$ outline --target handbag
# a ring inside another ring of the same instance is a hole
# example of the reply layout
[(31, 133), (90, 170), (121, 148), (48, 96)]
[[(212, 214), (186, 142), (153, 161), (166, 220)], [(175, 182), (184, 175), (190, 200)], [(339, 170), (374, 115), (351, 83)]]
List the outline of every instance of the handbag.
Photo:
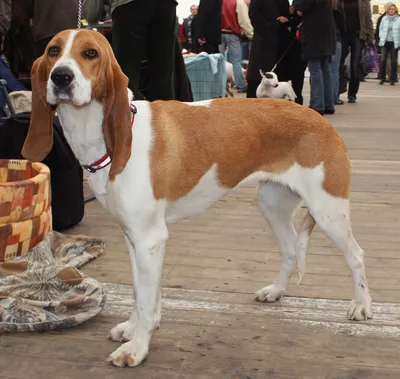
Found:
[(365, 76), (366, 75), (370, 73), (376, 73), (378, 70), (378, 56), (376, 47), (374, 43), (371, 42), (366, 45), (362, 51), (361, 64), (361, 68)]
[(296, 40), (300, 41), (302, 36), (301, 29), (302, 23), (300, 23), (297, 27), (296, 34), (295, 36)]

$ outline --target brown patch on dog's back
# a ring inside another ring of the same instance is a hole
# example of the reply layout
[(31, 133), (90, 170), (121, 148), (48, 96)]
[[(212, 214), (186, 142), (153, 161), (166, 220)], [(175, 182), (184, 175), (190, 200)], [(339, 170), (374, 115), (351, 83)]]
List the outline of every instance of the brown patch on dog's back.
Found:
[(152, 183), (155, 197), (175, 201), (190, 192), (213, 164), (217, 164), (219, 181), (223, 187), (232, 188), (254, 172), (261, 171), (277, 174), (283, 173), (295, 163), (307, 168), (314, 168), (323, 162), (326, 172), (324, 186), (325, 190), (334, 196), (347, 198), (349, 194), (350, 176), (350, 165), (347, 155), (347, 150), (341, 138), (335, 130), (325, 119), (315, 112), (293, 103), (282, 100), (270, 99), (216, 99), (208, 106), (191, 106), (174, 101), (167, 102), (159, 101), (151, 103), (153, 125), (155, 137), (151, 154)]

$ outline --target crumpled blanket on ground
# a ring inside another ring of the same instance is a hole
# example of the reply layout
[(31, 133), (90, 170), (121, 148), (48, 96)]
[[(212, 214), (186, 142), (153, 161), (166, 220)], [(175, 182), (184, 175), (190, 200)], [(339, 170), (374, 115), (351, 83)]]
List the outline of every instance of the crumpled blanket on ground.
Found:
[(51, 232), (47, 237), (26, 255), (4, 263), (0, 263), (0, 333), (11, 332), (45, 331), (76, 326), (99, 314), (104, 307), (106, 296), (101, 284), (96, 280), (83, 274), (78, 269), (89, 261), (99, 256), (104, 250), (104, 244), (102, 240), (85, 236), (74, 236)]

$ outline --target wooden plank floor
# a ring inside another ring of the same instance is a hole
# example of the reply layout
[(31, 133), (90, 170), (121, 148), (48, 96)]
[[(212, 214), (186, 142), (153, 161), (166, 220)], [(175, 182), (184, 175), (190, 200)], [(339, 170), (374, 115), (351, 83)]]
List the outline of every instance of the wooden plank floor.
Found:
[(347, 322), (345, 315), (352, 293), (350, 273), (343, 258), (322, 233), (316, 230), (311, 239), (307, 259), (307, 273), (300, 286), (296, 285), (296, 275), (291, 279), (286, 298), (275, 304), (261, 304), (254, 301), (253, 292), (274, 280), (280, 265), (280, 251), (266, 223), (259, 213), (254, 198), (255, 188), (244, 186), (219, 202), (203, 215), (171, 226), (163, 279), (163, 321), (160, 330), (154, 334), (149, 357), (140, 367), (132, 369), (118, 369), (105, 364), (105, 358), (119, 345), (105, 339), (109, 329), (127, 318), (132, 302), (132, 292), (129, 259), (120, 230), (110, 216), (103, 211), (97, 202), (88, 203), (83, 223), (69, 232), (101, 237), (108, 243), (105, 254), (83, 268), (84, 272), (103, 282), (108, 294), (106, 308), (101, 315), (74, 329), (51, 333), (0, 336), (0, 379), (71, 379), (135, 378), (254, 379), (369, 379), (400, 378), (399, 348), (400, 344), (400, 233), (400, 129), (397, 112), (400, 96), (398, 87), (380, 86), (373, 80), (362, 84), (358, 104), (338, 106), (336, 115), (328, 117), (344, 138), (349, 148), (353, 164), (352, 205), (352, 220), (355, 236), (365, 251), (368, 278), (374, 303), (374, 319), (364, 323)]

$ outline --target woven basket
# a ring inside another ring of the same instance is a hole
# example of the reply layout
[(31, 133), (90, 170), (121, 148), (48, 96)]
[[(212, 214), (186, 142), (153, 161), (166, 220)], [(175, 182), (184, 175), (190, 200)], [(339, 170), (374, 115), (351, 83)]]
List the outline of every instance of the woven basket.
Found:
[(41, 163), (34, 163), (24, 160), (0, 160), (0, 262), (10, 260), (25, 254), (38, 243), (41, 242), (52, 228), (50, 177), (50, 171), (48, 167)]

